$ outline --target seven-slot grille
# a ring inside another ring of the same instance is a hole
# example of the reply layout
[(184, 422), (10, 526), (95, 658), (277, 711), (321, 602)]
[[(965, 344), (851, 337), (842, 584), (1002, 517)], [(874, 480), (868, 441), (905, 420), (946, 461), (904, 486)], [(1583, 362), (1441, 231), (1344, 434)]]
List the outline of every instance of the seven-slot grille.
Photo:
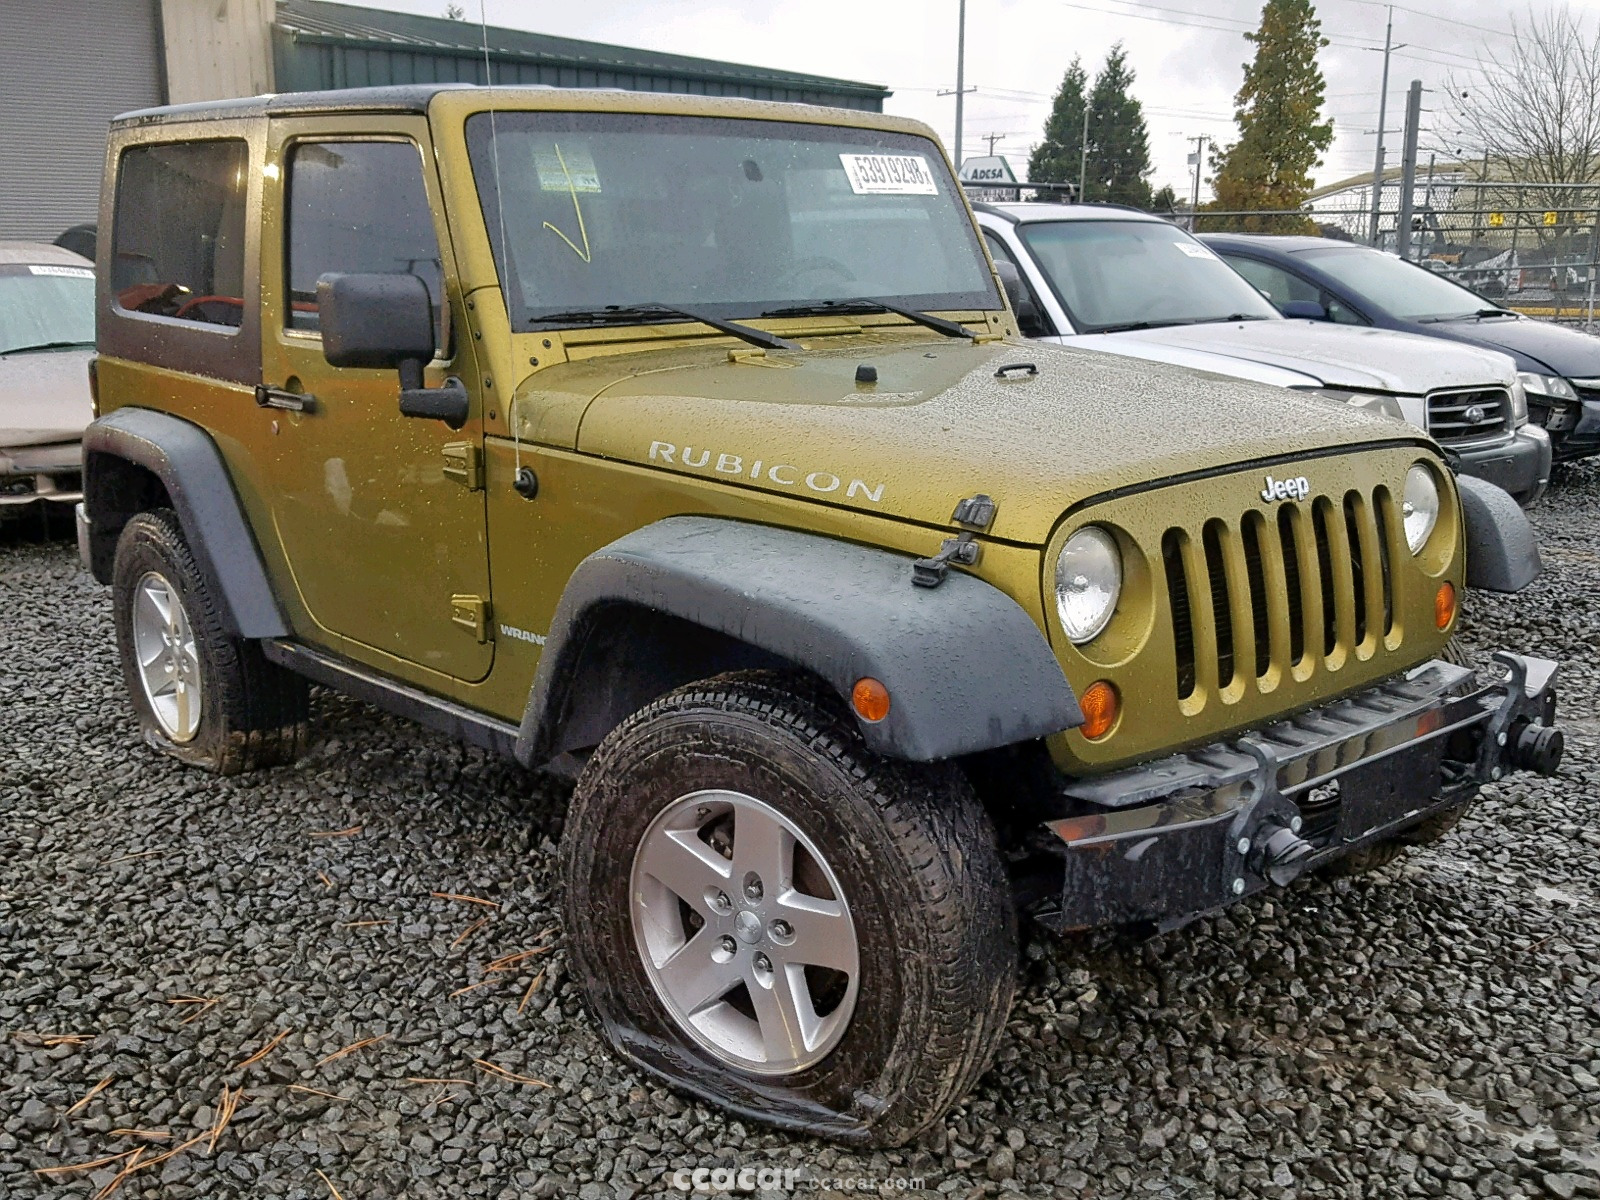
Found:
[(1371, 640), (1379, 647), (1394, 628), (1394, 589), (1390, 531), (1399, 527), (1389, 489), (1380, 487), (1369, 492), (1349, 490), (1341, 497), (1319, 496), (1305, 502), (1286, 501), (1273, 512), (1247, 511), (1237, 522), (1210, 518), (1198, 529), (1172, 526), (1163, 535), (1162, 548), (1176, 655), (1176, 690), (1181, 702), (1216, 692), (1227, 703), (1243, 698), (1246, 685), (1322, 667), (1337, 671), (1357, 646)]
[(1480, 388), (1433, 392), (1428, 395), (1426, 402), (1428, 432), (1441, 444), (1461, 444), (1479, 441), (1501, 435), (1511, 429), (1512, 407), (1509, 392), (1503, 388)]

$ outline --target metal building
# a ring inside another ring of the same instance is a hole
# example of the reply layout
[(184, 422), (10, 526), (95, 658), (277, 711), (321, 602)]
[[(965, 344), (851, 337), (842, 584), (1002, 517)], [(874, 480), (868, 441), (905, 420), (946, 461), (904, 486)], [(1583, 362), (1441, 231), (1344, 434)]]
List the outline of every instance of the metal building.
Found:
[(71, 225), (95, 221), (107, 123), (116, 113), (144, 107), (264, 93), (431, 81), (485, 82), (485, 44), (494, 82), (726, 95), (881, 111), (889, 90), (872, 84), (564, 38), (319, 0), (56, 0), (0, 0), (0, 237), (51, 241)]
[[(417, 82), (486, 82), (484, 32), (475, 22), (379, 11), (318, 0), (281, 0), (272, 33), (278, 92)], [(494, 83), (607, 88), (743, 97), (881, 111), (889, 90), (875, 85), (492, 27), (487, 30), (488, 56)]]

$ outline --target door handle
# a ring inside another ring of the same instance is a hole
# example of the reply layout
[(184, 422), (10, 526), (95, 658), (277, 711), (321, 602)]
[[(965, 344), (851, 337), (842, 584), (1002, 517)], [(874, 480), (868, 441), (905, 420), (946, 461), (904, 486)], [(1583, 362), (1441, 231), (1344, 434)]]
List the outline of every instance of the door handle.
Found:
[(306, 393), (296, 393), (258, 383), (254, 391), (256, 403), (262, 408), (272, 408), (305, 413), (316, 412), (316, 403), (314, 395)]

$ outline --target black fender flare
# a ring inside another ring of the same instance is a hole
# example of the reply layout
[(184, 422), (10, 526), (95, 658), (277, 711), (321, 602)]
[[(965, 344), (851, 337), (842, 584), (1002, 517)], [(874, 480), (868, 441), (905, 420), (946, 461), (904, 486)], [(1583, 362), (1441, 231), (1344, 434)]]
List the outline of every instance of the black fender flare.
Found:
[[(570, 578), (551, 624), (519, 733), (516, 756), (527, 766), (540, 765), (564, 751), (594, 744), (629, 713), (677, 686), (735, 667), (785, 665), (811, 671), (847, 700), (857, 679), (870, 676), (885, 684), (892, 699), (888, 716), (878, 723), (855, 718), (869, 748), (910, 761), (934, 761), (1044, 737), (1083, 724), (1083, 713), (1044, 634), (1016, 601), (978, 577), (953, 571), (939, 588), (914, 587), (909, 556), (821, 536), (725, 519), (672, 517), (634, 531), (586, 557)], [(589, 669), (609, 660), (610, 670)]]
[(1465, 582), (1470, 587), (1505, 593), (1520, 591), (1540, 575), (1542, 568), (1537, 537), (1530, 520), (1511, 495), (1496, 485), (1471, 476), (1461, 475), (1456, 480), (1462, 509), (1465, 539), (1466, 573)]
[(274, 593), (258, 547), (220, 451), (207, 431), (189, 421), (149, 409), (126, 407), (93, 421), (83, 434), (84, 510), (87, 521), (88, 567), (101, 583), (109, 582), (116, 541), (128, 519), (137, 512), (118, 485), (118, 463), (131, 463), (151, 473), (160, 481), (212, 593), (221, 598), (224, 623), (231, 634), (250, 639), (286, 637), (291, 632)]

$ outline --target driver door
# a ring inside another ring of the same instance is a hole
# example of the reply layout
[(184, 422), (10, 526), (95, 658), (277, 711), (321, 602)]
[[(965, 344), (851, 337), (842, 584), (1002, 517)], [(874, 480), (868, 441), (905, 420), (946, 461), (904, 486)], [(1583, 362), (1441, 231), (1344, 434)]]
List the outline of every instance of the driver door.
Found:
[[(452, 336), (451, 303), (460, 297), (424, 118), (372, 117), (357, 123), (341, 118), (336, 135), (316, 119), (275, 121), (268, 148), (268, 213), (262, 238), (262, 403), (271, 409), (273, 450), (264, 464), (275, 532), (316, 641), (349, 657), (428, 683), (430, 672), (467, 682), (483, 679), (492, 665), (485, 499), (481, 486), (482, 412), (471, 351)], [(424, 376), (429, 387), (459, 374), (475, 397), (470, 418), (462, 429), (400, 415), (396, 371), (331, 367), (325, 359), (318, 324), (316, 280), (327, 272), (404, 273), (422, 277), (434, 302), (437, 351)]]

